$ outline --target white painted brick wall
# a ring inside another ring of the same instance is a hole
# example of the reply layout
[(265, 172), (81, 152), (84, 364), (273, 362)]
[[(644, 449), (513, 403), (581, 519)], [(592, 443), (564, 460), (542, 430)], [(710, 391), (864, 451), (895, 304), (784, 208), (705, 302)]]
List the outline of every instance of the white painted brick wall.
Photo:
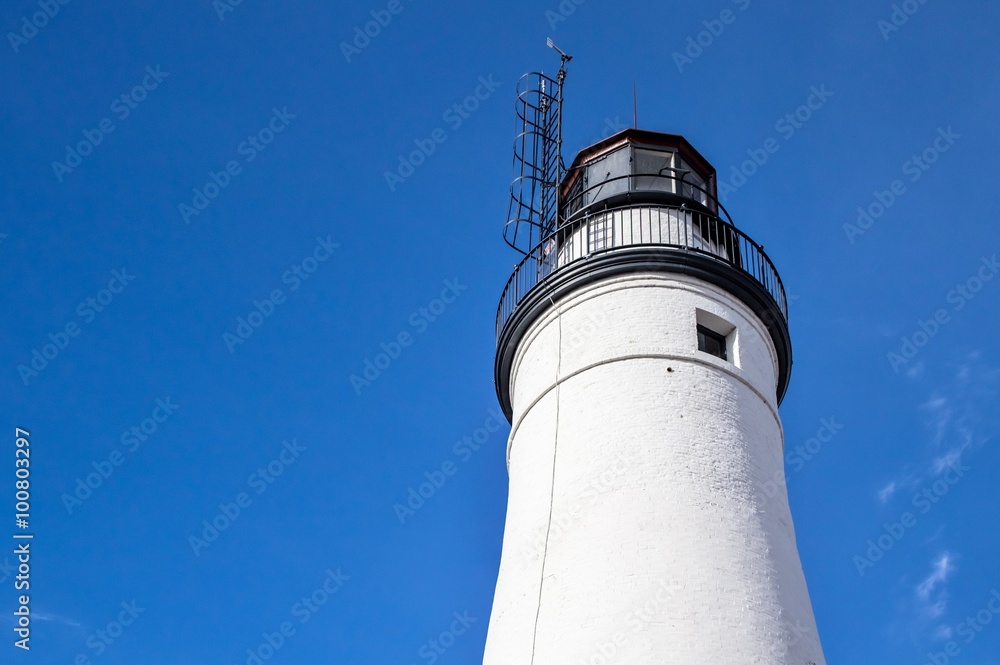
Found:
[[(784, 491), (766, 500), (761, 488), (782, 466), (782, 432), (775, 401), (777, 362), (769, 334), (748, 308), (722, 290), (694, 278), (649, 274), (613, 278), (582, 289), (547, 312), (526, 334), (515, 357), (512, 372), (514, 420), (508, 448), (510, 491), (500, 570), (483, 665), (695, 665), (824, 665)], [(695, 308), (715, 314), (737, 326), (740, 367), (696, 351)]]

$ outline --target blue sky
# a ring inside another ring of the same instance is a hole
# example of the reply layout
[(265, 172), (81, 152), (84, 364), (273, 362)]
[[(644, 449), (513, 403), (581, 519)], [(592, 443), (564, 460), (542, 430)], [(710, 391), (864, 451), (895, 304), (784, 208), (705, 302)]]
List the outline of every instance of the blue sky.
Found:
[[(500, 239), (510, 176), (514, 83), (526, 70), (558, 68), (547, 35), (572, 54), (565, 112), (565, 157), (630, 123), (635, 80), (640, 127), (682, 134), (718, 168), (735, 222), (767, 248), (789, 292), (795, 367), (782, 411), (790, 503), (821, 636), (830, 663), (923, 663), (950, 647), (946, 662), (997, 665), (1000, 624), (987, 607), (1000, 586), (997, 471), (998, 318), (996, 160), (1000, 143), (996, 4), (983, 1), (890, 3), (636, 2), (393, 3), (139, 2), (127, 5), (15, 0), (0, 8), (3, 151), (0, 163), (0, 251), (5, 322), (0, 331), (6, 436), (3, 442), (4, 552), (12, 552), (15, 426), (31, 432), (31, 652), (13, 647), (14, 579), (0, 567), (4, 663), (247, 663), (249, 649), (275, 663), (474, 663), (481, 658), (500, 552), (507, 486), (503, 457), (508, 426), (494, 427), (493, 330), (497, 299), (517, 257)], [(434, 480), (441, 486), (412, 514), (399, 510), (413, 488)], [(430, 140), (435, 149), (409, 172), (399, 160)], [(346, 49), (367, 22), (380, 19), (377, 35)], [(356, 383), (384, 347), (395, 357)], [(462, 115), (452, 107), (479, 91), (477, 108)]]

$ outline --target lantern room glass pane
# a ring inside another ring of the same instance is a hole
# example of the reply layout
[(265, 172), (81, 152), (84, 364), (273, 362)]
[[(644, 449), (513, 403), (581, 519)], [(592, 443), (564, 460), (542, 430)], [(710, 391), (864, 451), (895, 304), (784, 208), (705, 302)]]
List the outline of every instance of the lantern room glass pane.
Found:
[(627, 192), (629, 188), (630, 173), (629, 164), (629, 146), (623, 147), (596, 160), (586, 167), (585, 197), (585, 205), (589, 205), (612, 196)]
[(678, 165), (679, 169), (677, 175), (681, 180), (680, 193), (684, 196), (700, 202), (706, 206), (708, 203), (708, 197), (706, 193), (706, 181), (682, 159), (678, 158)]
[(635, 153), (635, 165), (634, 174), (640, 174), (635, 179), (635, 191), (662, 191), (672, 193), (676, 192), (676, 182), (675, 178), (680, 176), (676, 172), (675, 163), (676, 157), (673, 151), (662, 151), (636, 148)]

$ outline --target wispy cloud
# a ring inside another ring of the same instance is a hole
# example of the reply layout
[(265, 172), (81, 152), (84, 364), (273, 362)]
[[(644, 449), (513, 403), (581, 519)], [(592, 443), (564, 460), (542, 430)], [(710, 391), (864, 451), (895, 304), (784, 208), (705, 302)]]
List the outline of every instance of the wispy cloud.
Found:
[[(52, 613), (40, 611), (32, 611), (31, 616), (32, 620), (36, 621), (51, 622), (55, 625), (70, 629), (73, 633), (86, 634), (81, 623), (75, 619)], [(0, 623), (16, 626), (15, 617), (9, 613), (0, 614)]]
[(73, 619), (54, 614), (38, 613), (33, 613), (32, 618), (37, 621), (51, 621), (72, 627), (80, 627), (81, 625), (79, 622)]
[(882, 503), (886, 503), (898, 489), (897, 481), (892, 481), (877, 492), (878, 498)]
[[(973, 452), (987, 442), (1000, 427), (994, 405), (1000, 397), (1000, 369), (984, 365), (979, 350), (967, 355), (957, 366), (952, 366), (951, 378), (932, 387), (926, 400), (919, 405), (929, 435), (924, 454), (906, 464), (876, 492), (878, 502), (888, 503), (900, 490), (917, 489), (959, 464), (967, 453)], [(922, 364), (917, 373), (925, 381), (930, 379)]]
[(969, 434), (963, 443), (956, 445), (948, 450), (945, 454), (932, 459), (931, 468), (934, 475), (938, 475), (947, 470), (956, 466), (961, 460), (961, 455), (972, 445), (972, 438)]
[(915, 593), (923, 604), (923, 615), (930, 618), (938, 618), (944, 613), (947, 603), (947, 593), (946, 582), (955, 569), (954, 558), (947, 550), (934, 561), (931, 573), (915, 587)]
[(948, 586), (956, 572), (959, 555), (953, 550), (942, 550), (930, 560), (928, 572), (925, 564), (920, 566), (920, 570), (902, 574), (892, 592), (895, 597), (895, 618), (888, 627), (890, 633), (903, 640), (921, 642), (928, 638), (937, 642), (952, 639), (953, 630), (946, 615), (949, 599)]
[(951, 626), (945, 625), (939, 625), (933, 634), (934, 638), (940, 641), (944, 641), (951, 638), (953, 634), (953, 630)]
[(942, 524), (935, 529), (934, 533), (924, 540), (922, 544), (927, 545), (939, 539), (943, 534), (946, 527)]
[(917, 585), (916, 590), (919, 597), (925, 600), (929, 598), (931, 594), (938, 585), (943, 584), (954, 569), (949, 552), (945, 552), (934, 562), (932, 573), (925, 579)]
[(933, 396), (926, 401), (922, 406), (924, 408), (930, 410), (938, 410), (947, 406), (947, 398), (940, 396)]
[(932, 442), (935, 447), (939, 447), (945, 439), (954, 414), (948, 398), (939, 394), (935, 394), (920, 407), (928, 414), (928, 426), (932, 432)]

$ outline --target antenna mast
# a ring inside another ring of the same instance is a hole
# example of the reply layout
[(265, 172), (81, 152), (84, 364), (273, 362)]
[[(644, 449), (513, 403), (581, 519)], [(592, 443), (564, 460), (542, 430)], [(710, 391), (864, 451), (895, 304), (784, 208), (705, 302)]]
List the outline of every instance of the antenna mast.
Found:
[[(558, 111), (559, 115), (558, 124), (557, 148), (559, 156), (560, 166), (561, 171), (559, 181), (561, 184), (562, 175), (565, 171), (562, 159), (562, 117), (563, 95), (563, 89), (566, 76), (566, 65), (573, 57), (567, 54), (557, 47), (551, 38), (546, 38), (547, 46), (559, 53), (561, 59), (560, 68), (557, 74), (558, 88)], [(559, 183), (555, 183), (557, 188)]]
[(637, 121), (637, 103), (636, 82), (634, 78), (633, 83), (633, 128), (638, 128)]

